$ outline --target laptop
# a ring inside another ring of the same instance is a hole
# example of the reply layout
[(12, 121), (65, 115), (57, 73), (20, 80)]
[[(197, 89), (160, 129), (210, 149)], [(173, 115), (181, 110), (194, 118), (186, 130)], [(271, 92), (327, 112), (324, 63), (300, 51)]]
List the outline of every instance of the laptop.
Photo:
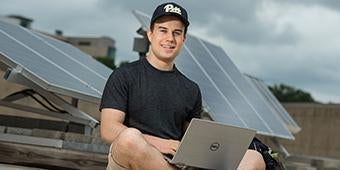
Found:
[(230, 170), (235, 170), (238, 166), (252, 140), (255, 135), (256, 131), (251, 129), (247, 129), (223, 124), (207, 120), (193, 118), (190, 123), (174, 156), (168, 159), (169, 163), (174, 164), (181, 166), (189, 166), (207, 169)]

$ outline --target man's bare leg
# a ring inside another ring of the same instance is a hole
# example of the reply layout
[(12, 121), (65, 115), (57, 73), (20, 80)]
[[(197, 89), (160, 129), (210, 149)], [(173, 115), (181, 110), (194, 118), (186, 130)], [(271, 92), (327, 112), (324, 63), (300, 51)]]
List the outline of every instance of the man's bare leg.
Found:
[(119, 165), (128, 169), (139, 170), (148, 170), (158, 168), (156, 169), (165, 170), (174, 169), (163, 157), (163, 155), (155, 148), (148, 143), (144, 138), (141, 132), (134, 128), (128, 128), (121, 132), (117, 138), (112, 144), (112, 150), (111, 152), (113, 160)]
[(264, 161), (262, 155), (258, 152), (257, 151), (248, 149), (240, 163), (237, 169), (240, 170), (265, 170), (265, 168), (266, 166)]

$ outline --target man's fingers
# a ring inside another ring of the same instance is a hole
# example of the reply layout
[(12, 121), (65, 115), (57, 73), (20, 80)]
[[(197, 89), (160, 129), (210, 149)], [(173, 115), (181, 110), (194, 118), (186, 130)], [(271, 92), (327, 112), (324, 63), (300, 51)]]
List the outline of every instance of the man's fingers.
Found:
[(176, 152), (176, 150), (171, 150), (169, 154), (173, 155), (174, 156)]
[(171, 142), (171, 146), (170, 144), (171, 148), (172, 148), (176, 150), (177, 150), (178, 146), (179, 146), (180, 142), (176, 140), (172, 140)]

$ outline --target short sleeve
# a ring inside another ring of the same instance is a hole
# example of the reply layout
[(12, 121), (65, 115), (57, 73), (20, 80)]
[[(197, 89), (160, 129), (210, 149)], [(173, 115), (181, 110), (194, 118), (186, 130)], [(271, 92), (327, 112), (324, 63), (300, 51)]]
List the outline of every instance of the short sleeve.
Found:
[(202, 98), (200, 90), (198, 86), (196, 87), (198, 87), (196, 100), (194, 106), (189, 115), (190, 116), (188, 116), (186, 121), (190, 121), (193, 118), (201, 118), (201, 113), (203, 112), (202, 103)]
[(127, 110), (128, 89), (128, 84), (129, 84), (121, 69), (116, 69), (110, 76), (106, 83), (101, 100), (100, 108), (99, 109), (100, 111), (105, 108), (111, 108), (120, 110), (124, 112), (128, 111)]

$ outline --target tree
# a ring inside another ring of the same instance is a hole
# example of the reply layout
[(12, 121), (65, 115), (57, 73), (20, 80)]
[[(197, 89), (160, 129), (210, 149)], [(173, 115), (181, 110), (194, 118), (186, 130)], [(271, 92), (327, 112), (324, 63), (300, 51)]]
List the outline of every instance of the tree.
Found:
[(280, 102), (316, 102), (313, 98), (310, 93), (304, 91), (299, 89), (297, 89), (291, 86), (283, 84), (278, 84), (280, 85), (269, 86), (270, 91), (273, 93)]
[(114, 59), (109, 57), (96, 57), (95, 59), (105, 65), (113, 70), (117, 67), (115, 65), (114, 63)]
[(124, 65), (129, 63), (129, 61), (122, 61), (121, 63), (120, 61), (119, 67), (120, 67)]

